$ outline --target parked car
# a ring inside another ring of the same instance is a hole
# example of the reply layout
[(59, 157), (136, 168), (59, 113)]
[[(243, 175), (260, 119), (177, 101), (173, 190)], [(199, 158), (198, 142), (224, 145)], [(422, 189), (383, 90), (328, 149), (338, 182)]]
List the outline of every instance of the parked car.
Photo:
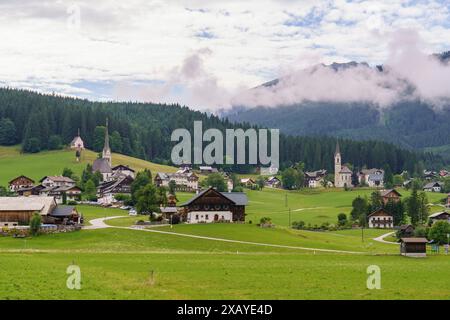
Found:
[(129, 206), (128, 206), (121, 206), (120, 209), (125, 210), (129, 210), (133, 208)]
[(135, 209), (131, 209), (130, 211), (129, 209), (129, 215), (133, 216), (137, 215), (137, 211)]

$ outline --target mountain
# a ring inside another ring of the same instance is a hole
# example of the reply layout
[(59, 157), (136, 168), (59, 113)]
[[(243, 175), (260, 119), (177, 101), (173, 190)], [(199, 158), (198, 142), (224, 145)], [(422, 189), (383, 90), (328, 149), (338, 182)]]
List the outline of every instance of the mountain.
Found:
[[(386, 73), (388, 81), (382, 84), (382, 89), (390, 90), (393, 84), (397, 85), (403, 81), (405, 98), (394, 102), (388, 106), (378, 107), (373, 102), (353, 102), (333, 101), (304, 100), (300, 103), (293, 103), (280, 105), (248, 107), (244, 104), (240, 104), (221, 116), (233, 122), (238, 121), (273, 128), (278, 128), (285, 134), (300, 136), (333, 136), (357, 140), (380, 140), (390, 142), (405, 148), (420, 150), (435, 151), (450, 158), (447, 152), (448, 148), (441, 148), (450, 144), (450, 103), (446, 101), (437, 107), (420, 99), (408, 97), (408, 93), (416, 89), (413, 85), (401, 79), (394, 78), (386, 66), (369, 67), (366, 63), (358, 63), (353, 61), (348, 63), (316, 66), (306, 70), (306, 76), (299, 77), (289, 75), (284, 78), (275, 79), (253, 89), (254, 90), (268, 90), (273, 93), (277, 90), (286, 95), (282, 87), (283, 81), (289, 85), (302, 87), (303, 83), (294, 83), (298, 79), (305, 81), (312, 79), (318, 71), (325, 69), (335, 71), (324, 75), (337, 74), (355, 68), (355, 76), (365, 72), (379, 81)], [(450, 61), (450, 51), (433, 55), (444, 65)], [(295, 90), (289, 90), (286, 94), (295, 94)], [(345, 87), (347, 83), (343, 82), (340, 86)]]

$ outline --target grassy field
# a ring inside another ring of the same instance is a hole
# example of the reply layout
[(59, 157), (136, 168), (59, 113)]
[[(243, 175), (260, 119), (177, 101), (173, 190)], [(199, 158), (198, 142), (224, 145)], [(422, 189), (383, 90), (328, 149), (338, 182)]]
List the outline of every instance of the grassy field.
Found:
[[(60, 175), (65, 167), (71, 168), (79, 177), (88, 162), (92, 164), (97, 157), (95, 152), (88, 150), (82, 151), (81, 162), (76, 162), (75, 157), (75, 152), (71, 150), (47, 151), (34, 154), (21, 154), (19, 146), (8, 147), (0, 146), (0, 185), (6, 186), (11, 179), (23, 174), (37, 181), (45, 175)], [(127, 156), (113, 153), (113, 165), (122, 164), (127, 165), (136, 170), (150, 169), (153, 174), (157, 172), (174, 172), (178, 169), (174, 167), (166, 166)], [(2, 169), (7, 167), (7, 170)]]

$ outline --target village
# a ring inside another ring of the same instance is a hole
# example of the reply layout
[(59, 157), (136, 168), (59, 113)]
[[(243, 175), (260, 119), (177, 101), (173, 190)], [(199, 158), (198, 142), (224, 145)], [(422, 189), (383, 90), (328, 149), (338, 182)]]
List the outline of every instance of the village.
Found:
[[(387, 236), (395, 234), (402, 255), (425, 256), (429, 244), (435, 251), (442, 243), (448, 252), (448, 240), (427, 239), (427, 231), (436, 223), (450, 223), (450, 215), (446, 208), (450, 206), (450, 192), (440, 210), (431, 214), (426, 206), (420, 205), (420, 197), (426, 200), (426, 193), (442, 193), (447, 190), (443, 179), (450, 174), (444, 170), (438, 172), (424, 171), (423, 180), (409, 178), (405, 172), (401, 174), (395, 183), (386, 181), (385, 170), (376, 168), (363, 169), (355, 173), (348, 164), (344, 164), (338, 141), (334, 155), (334, 175), (330, 175), (325, 169), (302, 173), (302, 179), (293, 180), (287, 173), (291, 171), (297, 174), (299, 168), (289, 168), (280, 174), (269, 176), (243, 177), (208, 166), (199, 166), (195, 171), (191, 165), (181, 165), (176, 172), (156, 172), (153, 177), (150, 171), (137, 172), (126, 164), (112, 165), (112, 155), (109, 139), (107, 122), (102, 154), (82, 174), (91, 178), (83, 190), (78, 179), (66, 172), (61, 175), (45, 176), (38, 181), (22, 175), (9, 181), (8, 196), (0, 197), (0, 226), (4, 235), (29, 236), (33, 217), (39, 215), (40, 232), (62, 232), (80, 230), (85, 222), (83, 215), (76, 207), (80, 204), (116, 208), (128, 211), (128, 216), (133, 216), (144, 225), (159, 224), (248, 223), (246, 208), (249, 204), (246, 190), (261, 190), (265, 188), (276, 190), (299, 189), (299, 180), (301, 189), (324, 189), (349, 191), (360, 188), (373, 190), (368, 200), (357, 196), (351, 204), (352, 208), (350, 214), (340, 213), (336, 225), (328, 222), (320, 226), (307, 225), (304, 221), (292, 221), (291, 227), (297, 229), (320, 231), (351, 228), (385, 229), (392, 230)], [(70, 145), (78, 163), (85, 147), (79, 132)], [(412, 189), (418, 203), (416, 212), (412, 212), (411, 197), (402, 202), (398, 188)], [(262, 217), (260, 223), (261, 227), (275, 227), (270, 218)], [(178, 203), (176, 193), (192, 194), (184, 203)], [(144, 221), (143, 216), (148, 216), (149, 221)], [(96, 185), (90, 182), (96, 177)]]

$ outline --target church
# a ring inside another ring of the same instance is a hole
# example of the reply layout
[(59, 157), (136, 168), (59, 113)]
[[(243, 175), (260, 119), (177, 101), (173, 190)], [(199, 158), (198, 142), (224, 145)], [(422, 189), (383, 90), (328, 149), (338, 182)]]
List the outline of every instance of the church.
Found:
[(95, 172), (100, 172), (103, 178), (103, 181), (109, 181), (112, 175), (113, 175), (112, 164), (112, 159), (111, 150), (109, 144), (108, 121), (107, 119), (106, 122), (105, 135), (104, 146), (102, 152), (102, 157), (95, 160), (92, 167), (92, 171)]
[(337, 142), (334, 156), (335, 168), (335, 180), (334, 185), (339, 188), (346, 187), (352, 187), (352, 172), (347, 166), (343, 165), (342, 164), (342, 159), (340, 151), (339, 143)]

